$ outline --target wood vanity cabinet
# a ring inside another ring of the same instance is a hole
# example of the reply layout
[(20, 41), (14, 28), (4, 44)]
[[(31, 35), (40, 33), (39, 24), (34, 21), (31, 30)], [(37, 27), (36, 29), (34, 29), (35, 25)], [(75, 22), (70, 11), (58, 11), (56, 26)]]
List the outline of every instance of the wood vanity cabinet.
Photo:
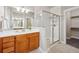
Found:
[(37, 32), (28, 34), (17, 35), (16, 38), (16, 52), (23, 53), (24, 52), (28, 52), (39, 47), (39, 33)]
[(0, 52), (3, 53), (1, 52), (5, 53), (8, 53), (15, 52), (14, 41), (15, 43), (15, 37), (13, 36), (9, 36), (11, 37), (4, 37), (0, 38)]
[(3, 51), (1, 52), (5, 53), (8, 53), (15, 52), (15, 45), (14, 47), (15, 43), (15, 37), (13, 36), (9, 36), (11, 37), (6, 37), (2, 38), (3, 44), (3, 48), (2, 46)]
[(23, 34), (18, 35), (14, 36), (2, 37), (0, 39), (0, 52), (3, 53), (15, 53), (13, 52), (19, 53), (28, 52), (39, 47), (39, 32), (33, 32), (35, 33)]
[(0, 38), (0, 54), (2, 51), (2, 38)]
[(29, 48), (29, 39), (26, 34), (21, 34), (23, 35), (17, 35), (16, 38), (16, 50), (15, 48), (16, 52), (20, 53), (27, 52)]
[(30, 45), (29, 43), (30, 47), (29, 45), (30, 49), (31, 50), (35, 49), (39, 47), (39, 32), (35, 32), (37, 33), (31, 33), (30, 36), (30, 43), (29, 41)]

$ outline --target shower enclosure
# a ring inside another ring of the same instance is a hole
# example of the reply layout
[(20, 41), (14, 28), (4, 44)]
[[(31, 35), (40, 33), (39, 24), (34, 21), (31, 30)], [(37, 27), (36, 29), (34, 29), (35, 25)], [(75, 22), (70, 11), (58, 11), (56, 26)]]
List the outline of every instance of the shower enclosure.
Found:
[(42, 14), (41, 25), (44, 29), (45, 27), (45, 32), (46, 42), (49, 48), (52, 44), (53, 44), (59, 40), (60, 36), (59, 33), (60, 35), (59, 31), (60, 33), (60, 16), (49, 12), (47, 11), (42, 11)]

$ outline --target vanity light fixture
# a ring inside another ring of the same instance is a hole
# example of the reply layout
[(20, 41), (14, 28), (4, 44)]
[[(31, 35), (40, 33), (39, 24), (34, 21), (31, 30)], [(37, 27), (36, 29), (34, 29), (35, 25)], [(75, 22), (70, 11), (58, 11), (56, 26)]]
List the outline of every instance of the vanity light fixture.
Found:
[(21, 8), (20, 7), (16, 7), (17, 11), (20, 11)]
[(25, 10), (25, 8), (22, 8), (21, 11), (24, 12)]
[(27, 8), (25, 12), (27, 13), (30, 12), (29, 8), (28, 10)]
[(32, 12), (32, 10), (25, 8), (19, 7), (15, 7), (18, 12), (26, 12), (24, 13)]

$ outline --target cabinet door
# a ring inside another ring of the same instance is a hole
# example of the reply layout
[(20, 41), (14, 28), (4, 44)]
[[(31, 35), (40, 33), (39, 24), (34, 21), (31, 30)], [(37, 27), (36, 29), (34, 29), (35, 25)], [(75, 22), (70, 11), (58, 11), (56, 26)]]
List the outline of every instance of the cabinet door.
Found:
[(26, 52), (28, 51), (28, 39), (25, 34), (21, 35), (16, 36), (16, 52), (20, 53), (23, 52), (21, 53)]
[(30, 50), (32, 50), (39, 47), (39, 33), (32, 33), (30, 36)]
[(4, 37), (3, 40), (3, 53), (8, 53), (15, 52), (14, 49), (14, 43), (15, 37), (13, 36), (9, 36), (11, 37)]
[(2, 39), (0, 37), (0, 54), (2, 51)]

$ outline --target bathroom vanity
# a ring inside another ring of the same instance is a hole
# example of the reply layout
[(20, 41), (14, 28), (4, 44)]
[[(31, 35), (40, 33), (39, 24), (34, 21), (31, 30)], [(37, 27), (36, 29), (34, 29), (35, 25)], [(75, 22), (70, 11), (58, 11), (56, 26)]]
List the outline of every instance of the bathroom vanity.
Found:
[(40, 34), (39, 31), (33, 30), (27, 30), (25, 31), (8, 31), (0, 32), (0, 52), (3, 53), (22, 53), (26, 52), (24, 53), (29, 52), (33, 50), (38, 48), (39, 46), (39, 38)]

